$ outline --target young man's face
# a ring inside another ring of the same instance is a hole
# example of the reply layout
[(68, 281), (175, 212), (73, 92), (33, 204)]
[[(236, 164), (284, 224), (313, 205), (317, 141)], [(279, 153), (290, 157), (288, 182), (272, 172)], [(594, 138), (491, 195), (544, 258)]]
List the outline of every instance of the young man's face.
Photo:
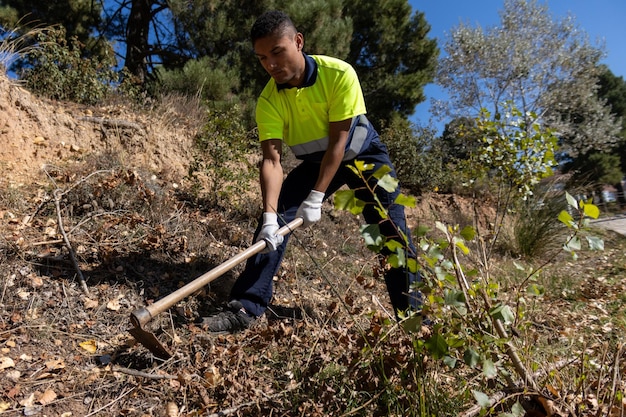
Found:
[(275, 81), (277, 84), (287, 84), (294, 87), (298, 87), (303, 82), (305, 66), (304, 62), (304, 58), (302, 54), (303, 38), (302, 34), (292, 30), (288, 30), (281, 34), (277, 34), (258, 39), (254, 44), (254, 51), (262, 66)]

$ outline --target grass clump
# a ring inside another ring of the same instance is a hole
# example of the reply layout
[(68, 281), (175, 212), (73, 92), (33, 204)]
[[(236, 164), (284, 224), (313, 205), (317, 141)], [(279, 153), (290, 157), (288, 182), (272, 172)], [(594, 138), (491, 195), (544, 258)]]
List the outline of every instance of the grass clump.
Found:
[(567, 208), (567, 204), (565, 200), (565, 193), (561, 191), (554, 191), (549, 187), (548, 190), (534, 194), (519, 204), (519, 208), (515, 213), (513, 225), (513, 240), (519, 255), (530, 258), (544, 255), (549, 252), (559, 249), (559, 238), (564, 236), (565, 227), (558, 219), (559, 213)]

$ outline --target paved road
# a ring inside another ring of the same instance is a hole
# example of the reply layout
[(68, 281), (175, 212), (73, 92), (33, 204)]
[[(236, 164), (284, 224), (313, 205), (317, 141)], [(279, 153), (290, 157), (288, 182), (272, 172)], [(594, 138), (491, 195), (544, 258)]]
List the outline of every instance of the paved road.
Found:
[(622, 214), (620, 215), (595, 221), (592, 224), (595, 226), (603, 227), (604, 228), (615, 231), (621, 234), (626, 235), (626, 215)]

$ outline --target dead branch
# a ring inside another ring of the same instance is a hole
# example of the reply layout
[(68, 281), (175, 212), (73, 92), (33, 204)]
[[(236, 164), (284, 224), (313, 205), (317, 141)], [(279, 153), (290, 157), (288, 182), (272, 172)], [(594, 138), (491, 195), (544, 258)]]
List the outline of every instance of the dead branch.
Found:
[[(62, 236), (66, 247), (67, 247), (72, 263), (78, 275), (84, 293), (89, 297), (89, 290), (86, 284), (86, 281), (83, 275), (77, 260), (69, 238), (65, 230), (61, 210), (60, 203), (64, 195), (83, 182), (87, 181), (92, 176), (102, 173), (109, 173), (113, 170), (103, 170), (94, 172), (83, 178), (64, 191), (57, 187), (53, 193), (57, 216), (58, 229)], [(47, 166), (44, 166), (44, 170), (49, 178), (54, 182), (47, 170)]]
[(57, 215), (58, 229), (62, 236), (68, 251), (71, 260), (78, 275), (80, 282), (82, 288), (85, 295), (89, 296), (89, 290), (77, 260), (73, 249), (64, 228), (60, 205), (61, 198), (63, 194), (60, 189), (56, 189), (53, 194), (54, 198)]
[(84, 116), (86, 117), (79, 117), (78, 120), (80, 120), (102, 125), (103, 127), (116, 128), (126, 128), (133, 129), (139, 131), (144, 131), (143, 127), (136, 123), (130, 122), (125, 120), (117, 119), (110, 119), (102, 117)]
[(178, 377), (174, 375), (166, 374), (154, 374), (127, 368), (118, 366), (116, 366), (111, 369), (115, 372), (118, 372), (129, 375), (139, 377), (156, 380), (167, 379), (177, 379)]
[(50, 245), (54, 244), (63, 243), (63, 240), (61, 239), (56, 239), (58, 240), (53, 240), (34, 242), (28, 244), (32, 247), (46, 245)]
[[(78, 181), (73, 184), (68, 188), (61, 193), (63, 195), (67, 194), (69, 192), (84, 182), (85, 182), (92, 177), (96, 175), (111, 173), (115, 173), (115, 170), (111, 169), (109, 170), (101, 170), (95, 171), (86, 176), (82, 178)], [(48, 173), (48, 177), (50, 178), (50, 176)], [(47, 175), (47, 170), (46, 173)]]

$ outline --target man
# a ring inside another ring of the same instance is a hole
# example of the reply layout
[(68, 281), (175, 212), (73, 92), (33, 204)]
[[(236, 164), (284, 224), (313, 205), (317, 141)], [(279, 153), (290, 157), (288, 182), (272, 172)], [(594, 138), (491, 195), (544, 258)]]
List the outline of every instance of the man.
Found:
[[(392, 167), (386, 148), (365, 116), (366, 109), (359, 81), (353, 68), (341, 60), (324, 56), (310, 56), (303, 53), (304, 38), (287, 15), (279, 11), (269, 11), (260, 16), (251, 29), (251, 39), (256, 57), (271, 77), (258, 99), (256, 116), (263, 157), (260, 167), (260, 182), (263, 200), (263, 215), (255, 234), (255, 241), (266, 240), (267, 246), (263, 252), (248, 260), (244, 271), (233, 286), (228, 309), (214, 316), (205, 318), (203, 323), (208, 330), (216, 332), (243, 330), (264, 313), (273, 295), (273, 278), (281, 263), (288, 239), (276, 234), (280, 226), (298, 217), (303, 217), (303, 226), (307, 227), (321, 219), (322, 201), (345, 184), (356, 190), (356, 198), (374, 203), (373, 196), (363, 189), (362, 180), (348, 167), (358, 160), (374, 165), (372, 172), (384, 165)], [(409, 238), (409, 256), (416, 254), (407, 229), (403, 206), (393, 204), (398, 192), (389, 193), (377, 186), (375, 193), (388, 210), (391, 221), (382, 221), (373, 204), (367, 204), (363, 214), (368, 224), (380, 224), (382, 233), (389, 238), (398, 238), (398, 228)], [(395, 313), (418, 307), (418, 298), (409, 294), (410, 284), (417, 280), (416, 275), (404, 269), (390, 268), (384, 277)], [(283, 179), (281, 156), (283, 143), (287, 145), (302, 162)]]

